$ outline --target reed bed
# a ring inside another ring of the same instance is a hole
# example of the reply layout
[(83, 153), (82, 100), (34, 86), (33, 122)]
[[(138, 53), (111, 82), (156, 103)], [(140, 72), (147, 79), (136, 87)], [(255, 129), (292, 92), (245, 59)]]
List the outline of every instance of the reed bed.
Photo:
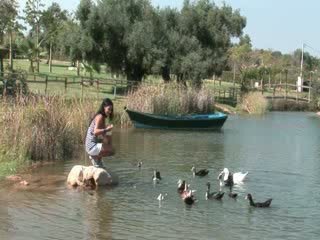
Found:
[(187, 87), (176, 83), (162, 83), (164, 84), (152, 85), (141, 85), (136, 89), (129, 92), (127, 99), (127, 107), (132, 110), (149, 113), (167, 115), (177, 115), (209, 113), (214, 112), (214, 95), (212, 90), (204, 88)]
[(17, 170), (12, 168), (16, 168), (20, 163), (24, 163), (28, 160), (41, 161), (43, 160), (48, 161), (70, 157), (83, 141), (90, 118), (95, 112), (101, 102), (97, 100), (87, 100), (76, 99), (66, 100), (64, 97), (54, 96), (47, 97), (43, 96), (19, 96), (14, 99), (4, 100), (0, 101), (0, 126), (2, 133), (0, 139), (0, 162), (5, 163), (9, 166), (12, 171)]
[(246, 113), (253, 114), (258, 114), (256, 115), (264, 114), (268, 109), (268, 102), (266, 98), (259, 92), (249, 92), (249, 93), (243, 96), (241, 101), (240, 106), (241, 111), (248, 112)]

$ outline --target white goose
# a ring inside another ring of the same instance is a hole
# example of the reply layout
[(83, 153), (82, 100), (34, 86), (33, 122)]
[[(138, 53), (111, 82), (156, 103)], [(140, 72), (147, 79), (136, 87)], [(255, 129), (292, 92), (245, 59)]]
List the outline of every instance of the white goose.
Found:
[(237, 172), (233, 173), (229, 172), (228, 168), (224, 168), (222, 172), (219, 174), (218, 179), (222, 179), (221, 178), (223, 175), (223, 179), (226, 185), (230, 185), (230, 181), (231, 183), (231, 185), (236, 184), (242, 184), (246, 177), (248, 173), (249, 172), (242, 173), (244, 172)]

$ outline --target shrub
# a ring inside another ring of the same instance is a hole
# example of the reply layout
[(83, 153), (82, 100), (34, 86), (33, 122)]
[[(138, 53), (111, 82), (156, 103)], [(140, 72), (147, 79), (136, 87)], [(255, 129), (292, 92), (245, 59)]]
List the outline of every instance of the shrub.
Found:
[(26, 73), (22, 71), (16, 71), (16, 72), (4, 74), (3, 78), (0, 78), (1, 82), (0, 87), (0, 94), (4, 95), (15, 96), (19, 94), (26, 94), (28, 93), (28, 89), (26, 81)]
[(320, 109), (320, 82), (319, 80), (315, 80), (312, 84), (312, 88), (311, 93), (312, 93), (312, 97), (311, 100), (312, 98), (311, 104), (313, 109), (318, 110)]

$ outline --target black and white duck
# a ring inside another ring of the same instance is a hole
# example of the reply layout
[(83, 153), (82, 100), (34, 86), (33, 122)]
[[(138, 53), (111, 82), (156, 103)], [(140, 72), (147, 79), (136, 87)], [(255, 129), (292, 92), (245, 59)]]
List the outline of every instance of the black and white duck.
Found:
[(202, 169), (197, 171), (194, 165), (193, 166), (191, 169), (192, 173), (193, 171), (193, 176), (198, 176), (202, 177), (208, 175), (209, 171), (210, 170), (204, 169)]
[(184, 180), (179, 179), (178, 182), (178, 187), (177, 190), (179, 194), (180, 192), (180, 194), (185, 190), (186, 186), (186, 181)]
[(167, 193), (163, 194), (161, 192), (157, 198), (158, 201), (163, 201), (167, 195)]
[(248, 174), (248, 172), (242, 173), (244, 172), (239, 172), (231, 173), (228, 168), (224, 168), (222, 172), (218, 175), (218, 179), (222, 177), (223, 177), (224, 183), (225, 181), (225, 186), (233, 186), (233, 184), (242, 184)]
[[(229, 173), (228, 175), (224, 175), (224, 173), (220, 173), (218, 176), (219, 184), (220, 182), (220, 187), (226, 186), (231, 187), (233, 187), (234, 183), (233, 179), (232, 174)], [(227, 178), (224, 177), (227, 176)]]
[(139, 161), (137, 164), (137, 166), (140, 170), (142, 166), (142, 161)]
[(210, 192), (210, 186), (211, 186), (210, 182), (207, 182), (207, 190), (205, 194), (206, 200), (211, 199), (221, 200), (223, 198), (224, 194), (225, 193), (221, 191), (221, 190), (217, 192)]
[(154, 183), (156, 183), (160, 182), (161, 178), (162, 180), (160, 173), (160, 171), (154, 170), (152, 179)]
[(272, 201), (272, 198), (269, 199), (264, 202), (254, 202), (251, 194), (249, 193), (248, 193), (245, 198), (249, 200), (250, 204), (250, 206), (261, 208), (264, 208), (269, 207)]

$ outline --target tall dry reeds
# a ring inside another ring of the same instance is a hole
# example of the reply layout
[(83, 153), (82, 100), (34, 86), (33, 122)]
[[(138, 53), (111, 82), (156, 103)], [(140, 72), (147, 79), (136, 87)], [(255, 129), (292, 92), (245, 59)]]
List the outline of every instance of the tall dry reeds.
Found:
[(264, 114), (268, 109), (268, 102), (266, 98), (259, 92), (249, 92), (249, 93), (243, 96), (242, 99), (240, 106), (240, 108), (241, 110), (250, 114)]
[(127, 101), (127, 107), (130, 109), (142, 112), (167, 115), (172, 115), (181, 114), (179, 115), (198, 113), (210, 113), (214, 112), (214, 94), (209, 89), (201, 88), (186, 87), (182, 85), (175, 83), (163, 83), (165, 84), (153, 85), (143, 85), (143, 84), (133, 91), (128, 94)]
[(97, 109), (100, 103), (95, 100), (85, 100), (77, 99), (67, 100), (63, 97), (55, 96), (48, 97), (40, 96), (20, 96), (15, 99), (0, 101), (0, 127), (1, 131), (0, 144), (0, 160), (8, 161), (13, 160), (16, 162), (23, 162), (28, 159), (37, 160), (51, 160), (62, 159), (71, 155), (76, 148), (83, 142), (90, 117)]

